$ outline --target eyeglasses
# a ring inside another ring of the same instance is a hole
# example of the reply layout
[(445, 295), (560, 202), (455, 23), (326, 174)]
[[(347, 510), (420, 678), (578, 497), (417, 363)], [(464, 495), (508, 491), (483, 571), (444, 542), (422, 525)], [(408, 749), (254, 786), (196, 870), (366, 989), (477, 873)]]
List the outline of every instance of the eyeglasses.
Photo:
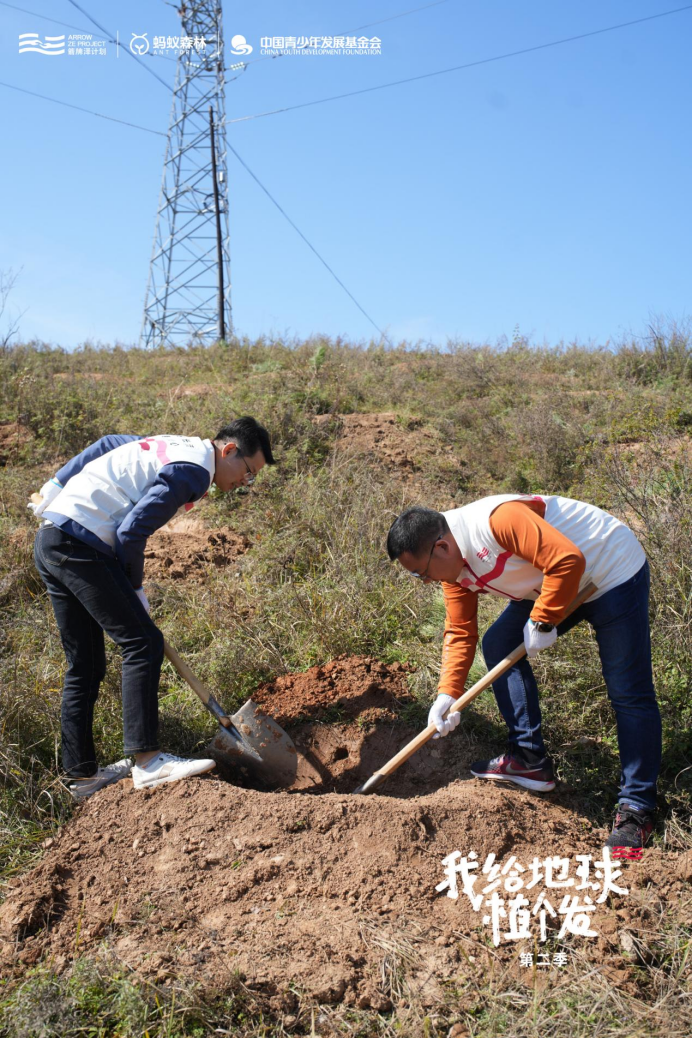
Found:
[(247, 474), (245, 478), (245, 485), (250, 486), (255, 482), (256, 475), (250, 468), (246, 460), (244, 455), (237, 449), (237, 453), (243, 460), (247, 470)]
[(436, 539), (431, 547), (426, 567), (422, 574), (414, 571), (408, 571), (412, 576), (418, 579), (423, 579), (427, 576), (427, 572), (429, 568), (432, 557), (433, 551), (438, 542), (439, 542), (440, 538), (436, 538)]

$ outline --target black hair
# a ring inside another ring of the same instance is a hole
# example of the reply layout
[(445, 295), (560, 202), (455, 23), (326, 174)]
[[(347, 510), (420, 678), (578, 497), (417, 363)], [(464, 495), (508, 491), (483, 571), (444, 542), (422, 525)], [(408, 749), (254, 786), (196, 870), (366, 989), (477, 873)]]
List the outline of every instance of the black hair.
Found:
[(447, 522), (443, 514), (432, 509), (416, 506), (408, 509), (399, 515), (390, 528), (387, 539), (387, 549), (390, 560), (398, 559), (402, 553), (407, 552), (415, 556), (426, 548), (430, 547), (434, 540), (445, 536), (449, 530)]
[(248, 416), (244, 416), (235, 420), (221, 428), (214, 439), (222, 444), (231, 441), (235, 442), (241, 454), (247, 457), (252, 456), (261, 449), (266, 465), (272, 465), (277, 464), (273, 456), (268, 431), (253, 418)]

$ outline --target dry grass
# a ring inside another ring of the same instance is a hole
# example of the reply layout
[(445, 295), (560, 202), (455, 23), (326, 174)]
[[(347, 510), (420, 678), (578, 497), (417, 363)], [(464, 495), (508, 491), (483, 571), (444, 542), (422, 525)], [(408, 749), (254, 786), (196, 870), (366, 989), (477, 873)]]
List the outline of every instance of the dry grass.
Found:
[[(0, 469), (0, 849), (5, 877), (18, 874), (41, 853), (41, 843), (72, 810), (58, 771), (59, 703), (64, 660), (49, 603), (33, 567), (27, 498), (64, 460), (106, 431), (149, 433), (167, 429), (207, 437), (232, 415), (252, 413), (269, 425), (282, 465), (260, 477), (251, 494), (209, 500), (204, 516), (211, 525), (230, 525), (248, 537), (253, 547), (239, 564), (196, 586), (162, 582), (149, 596), (161, 628), (229, 707), (243, 701), (261, 679), (354, 652), (411, 663), (419, 713), (435, 691), (440, 660), (441, 598), (389, 565), (383, 543), (391, 519), (415, 497), (431, 506), (509, 490), (560, 493), (596, 502), (636, 526), (651, 559), (653, 653), (665, 734), (661, 822), (654, 841), (669, 850), (689, 847), (690, 587), (690, 469), (682, 447), (690, 438), (688, 331), (671, 327), (607, 350), (572, 346), (534, 351), (519, 341), (508, 351), (451, 342), (446, 351), (392, 351), (317, 338), (301, 343), (262, 340), (188, 351), (58, 350), (21, 345), (0, 355), (0, 422), (12, 421), (11, 464)], [(458, 1023), (458, 1033), (479, 1036), (679, 1036), (687, 1031), (689, 939), (659, 907), (647, 934), (635, 935), (630, 970), (637, 996), (622, 990), (571, 946), (567, 967), (550, 971), (550, 983), (518, 971), (474, 935), (454, 935), (464, 970), (427, 982), (417, 931), (364, 922), (363, 940), (381, 951), (380, 990), (393, 1006), (380, 1012), (300, 1004), (290, 1016), (268, 1012), (235, 978), (224, 993), (174, 985), (166, 990), (135, 980), (111, 954), (76, 962), (69, 974), (57, 977), (45, 963), (0, 990), (1, 1035), (236, 1035), (439, 1036)], [(540, 665), (547, 736), (562, 776), (585, 790), (585, 808), (607, 822), (618, 775), (612, 716), (605, 698), (594, 640), (587, 629), (575, 628), (560, 653)], [(413, 486), (376, 463), (374, 456), (348, 457), (335, 445), (338, 423), (315, 426), (315, 415), (394, 411), (405, 428), (435, 430), (445, 451), (427, 460)], [(208, 723), (168, 666), (161, 682), (162, 734), (172, 750), (187, 754), (205, 741)], [(108, 674), (97, 709), (97, 743), (109, 761), (120, 756), (119, 656), (109, 648)], [(464, 724), (487, 740), (503, 734), (491, 695), (479, 698)], [(483, 603), (482, 628), (491, 621), (499, 604)]]

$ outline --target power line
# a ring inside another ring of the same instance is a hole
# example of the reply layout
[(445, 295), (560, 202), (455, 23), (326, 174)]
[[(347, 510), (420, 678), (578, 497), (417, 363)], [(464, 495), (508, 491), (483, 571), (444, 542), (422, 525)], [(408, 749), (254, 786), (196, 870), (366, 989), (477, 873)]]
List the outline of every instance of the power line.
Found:
[[(71, 28), (83, 33), (87, 31), (82, 28), (50, 17), (18, 6), (7, 2), (4, 0), (0, 0), (0, 5), (43, 19), (62, 26)], [(157, 57), (176, 62), (176, 58), (168, 58), (167, 56), (159, 54), (153, 51), (149, 51), (146, 56)], [(108, 36), (108, 42), (115, 43), (117, 42), (116, 38)]]
[(62, 26), (71, 28), (81, 32), (86, 31), (79, 27), (56, 19), (18, 6), (7, 2), (4, 0), (0, 0), (2, 5), (16, 10), (54, 23)]
[[(234, 148), (227, 141), (227, 146), (241, 164), (262, 190), (326, 268), (332, 276), (361, 312), (385, 340), (389, 343), (389, 339), (340, 279), (327, 262), (301, 231)], [(120, 119), (100, 113), (8, 83), (0, 80), (0, 85), (45, 100), (101, 118), (112, 121), (159, 136), (167, 137), (167, 134)]]
[[(5, 0), (0, 0), (0, 5), (43, 19), (62, 26), (71, 28), (81, 32), (87, 32), (83, 27), (75, 26), (71, 24), (18, 6), (10, 3)], [(178, 59), (150, 50), (139, 57), (152, 57), (157, 58), (175, 63)], [(127, 50), (124, 45), (119, 43), (118, 39), (106, 33), (106, 30), (99, 26), (100, 30), (105, 33), (108, 42), (117, 44)], [(438, 3), (448, 2), (448, 0), (437, 0)], [(242, 63), (244, 71), (248, 63)], [(233, 70), (239, 66), (232, 66)], [(87, 13), (86, 17), (91, 17)], [(266, 60), (264, 58), (256, 60)], [(229, 69), (224, 70), (229, 72)], [(252, 62), (248, 64), (254, 64)], [(94, 24), (99, 24), (95, 22)]]
[(104, 119), (115, 122), (153, 134), (164, 137), (168, 134), (159, 131), (91, 110), (45, 95), (2, 81), (0, 81), (0, 85), (12, 89), (73, 109)]
[[(449, 0), (434, 0), (434, 2), (390, 16), (351, 29), (335, 35), (350, 35), (361, 30), (390, 21), (449, 2)], [(245, 63), (247, 67), (263, 61), (270, 60), (285, 56), (281, 53), (273, 55), (268, 55), (256, 58), (249, 62)]]
[[(65, 101), (39, 93), (35, 92), (19, 86), (2, 81), (0, 81), (0, 85), (66, 107), (107, 120), (112, 121), (156, 135), (167, 137), (166, 133), (136, 124), (102, 113), (69, 103)], [(238, 76), (227, 82), (232, 82), (240, 76), (243, 72), (239, 72)]]
[[(326, 261), (298, 227), (246, 163), (231, 145), (226, 145), (236, 158), (319, 260), (357, 307), (378, 332), (382, 338), (389, 342), (388, 338), (345, 285)], [(115, 117), (109, 116), (20, 87), (1, 81), (0, 85), (76, 110), (161, 136), (168, 137), (165, 133), (140, 126)], [(109, 32), (78, 5), (74, 0), (69, 0), (76, 7), (98, 27), (100, 31), (109, 36)], [(155, 76), (169, 89), (168, 85), (150, 69)], [(446, 0), (438, 0), (439, 3)]]
[(228, 141), (227, 147), (283, 216), (298, 234), (357, 307), (378, 332), (383, 339), (391, 345), (389, 338), (366, 311), (337, 275), (327, 262), (301, 231), (281, 206)]
[[(360, 31), (367, 28), (387, 22), (398, 19), (405, 16), (440, 5), (450, 0), (434, 0), (434, 2), (426, 5), (405, 11), (356, 27), (348, 32), (349, 34)], [(347, 33), (341, 33), (338, 35), (347, 35)]]
[[(139, 57), (117, 40), (117, 43), (123, 51), (139, 63), (147, 71), (157, 79), (169, 92), (173, 93), (173, 88), (155, 72), (152, 67), (141, 63)], [(115, 35), (105, 28), (74, 0), (68, 0), (72, 4), (94, 24), (103, 33), (108, 36), (113, 40)]]
[[(566, 38), (445, 69), (379, 85), (267, 112), (224, 121), (228, 123), (235, 123), (268, 116), (375, 91), (390, 87), (433, 77), (541, 50), (642, 23), (691, 9), (691, 4), (675, 9)], [(341, 280), (330, 266), (232, 146), (227, 143), (228, 148), (273, 204), (320, 261), (369, 322), (389, 344), (389, 339)], [(33, 91), (0, 81), (0, 85), (98, 117), (160, 136), (167, 137), (164, 133), (56, 99)], [(436, 0), (436, 2), (381, 20), (386, 21), (437, 5), (448, 0)], [(69, 0), (103, 32), (109, 35), (105, 29), (77, 4), (75, 0)], [(148, 69), (167, 89), (171, 89), (153, 70)], [(358, 28), (365, 28), (377, 23), (373, 22)], [(124, 48), (135, 60), (136, 55)], [(244, 63), (244, 72), (250, 63)], [(14, 6), (1, 1), (6, 6)]]
[(691, 9), (691, 4), (675, 9), (581, 34), (483, 59), (399, 80), (377, 85), (269, 111), (227, 120), (227, 124), (237, 123), (270, 116), (364, 94), (442, 75), (542, 50), (639, 24)]

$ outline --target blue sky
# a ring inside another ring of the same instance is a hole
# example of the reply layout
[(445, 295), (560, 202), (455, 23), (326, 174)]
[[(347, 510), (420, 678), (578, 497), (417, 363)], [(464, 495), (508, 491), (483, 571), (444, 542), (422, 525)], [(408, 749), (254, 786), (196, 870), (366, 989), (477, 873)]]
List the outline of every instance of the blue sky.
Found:
[[(534, 342), (605, 342), (642, 329), (653, 313), (682, 318), (690, 312), (690, 10), (587, 39), (376, 92), (229, 126), (228, 139), (390, 339), (444, 343), (449, 336), (476, 342), (511, 339), (515, 325)], [(5, 151), (0, 173), (4, 212), (0, 270), (21, 269), (9, 310), (21, 312), (21, 335), (72, 348), (85, 341), (133, 344), (139, 335), (166, 139), (0, 87)], [(383, 41), (379, 56), (304, 56), (255, 63), (226, 89), (227, 118), (247, 115), (470, 62), (668, 10), (678, 4), (649, 0), (550, 2), (545, 0), (449, 0), (367, 29)], [(235, 159), (229, 155), (233, 320), (238, 334), (339, 335), (367, 341), (375, 331)], [(167, 130), (171, 94), (152, 76), (109, 44), (105, 58), (18, 54), (18, 33), (98, 32), (68, 0), (25, 0), (31, 15), (0, 4), (2, 81), (161, 131)], [(375, 0), (341, 3), (258, 1), (224, 6), (226, 46), (240, 32), (257, 51), (263, 35), (333, 35), (421, 6), (428, 0)], [(175, 10), (161, 0), (79, 1), (84, 9), (126, 41), (134, 33), (181, 35)], [(151, 58), (150, 64), (172, 85), (175, 63)], [(35, 16), (41, 12), (76, 27), (69, 29)]]

